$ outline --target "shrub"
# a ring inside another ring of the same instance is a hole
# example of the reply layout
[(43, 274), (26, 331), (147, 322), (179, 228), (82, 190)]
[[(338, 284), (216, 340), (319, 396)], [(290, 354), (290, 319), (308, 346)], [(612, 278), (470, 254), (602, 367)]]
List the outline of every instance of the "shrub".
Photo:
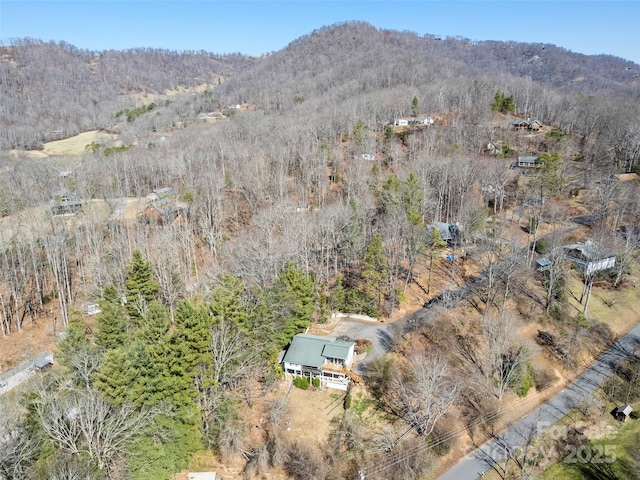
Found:
[(534, 377), (533, 368), (529, 362), (522, 370), (521, 375), (520, 374), (512, 386), (512, 387), (516, 394), (520, 397), (525, 397), (530, 389), (534, 384)]
[(589, 322), (587, 318), (582, 312), (578, 312), (576, 315), (575, 319), (577, 324), (578, 325), (582, 327), (587, 328), (589, 327)]
[(347, 393), (345, 396), (344, 401), (344, 408), (345, 410), (349, 410), (352, 406), (352, 398), (351, 393)]
[(541, 238), (536, 241), (535, 250), (536, 252), (540, 254), (544, 254), (549, 251), (550, 245), (549, 241), (547, 239)]
[(555, 140), (559, 140), (565, 136), (566, 134), (565, 132), (559, 129), (552, 129), (545, 134), (545, 138), (553, 139)]
[(312, 379), (312, 383), (313, 387), (318, 388), (319, 388), (320, 384), (320, 379), (316, 377), (315, 377), (313, 378)]
[(546, 369), (536, 369), (533, 373), (534, 378), (534, 382), (538, 390), (543, 390), (550, 386), (555, 382), (557, 378), (555, 374), (552, 370)]
[(294, 386), (301, 389), (306, 390), (309, 388), (309, 382), (307, 378), (302, 376), (298, 376), (294, 378), (293, 383)]

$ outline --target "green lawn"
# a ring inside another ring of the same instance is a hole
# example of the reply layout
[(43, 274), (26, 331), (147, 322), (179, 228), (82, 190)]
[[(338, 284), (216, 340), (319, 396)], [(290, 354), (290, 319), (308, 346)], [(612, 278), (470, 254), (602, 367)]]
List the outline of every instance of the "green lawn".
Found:
[(629, 480), (640, 479), (640, 420), (629, 420), (625, 425), (620, 424), (615, 433), (576, 448), (570, 447), (565, 458), (553, 464), (536, 478), (543, 480)]

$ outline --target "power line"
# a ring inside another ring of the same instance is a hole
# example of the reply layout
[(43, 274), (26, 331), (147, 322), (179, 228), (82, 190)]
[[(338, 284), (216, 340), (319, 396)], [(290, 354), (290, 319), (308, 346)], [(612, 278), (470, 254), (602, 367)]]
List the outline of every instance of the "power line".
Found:
[(404, 450), (399, 458), (382, 462), (372, 466), (361, 469), (359, 473), (363, 472), (371, 475), (375, 475), (385, 470), (406, 460), (411, 456), (428, 450), (433, 448), (461, 435), (465, 431), (489, 420), (492, 420), (499, 416), (506, 410), (511, 409), (526, 401), (533, 399), (545, 392), (545, 390), (541, 390), (529, 397), (523, 397), (509, 404), (503, 406), (497, 409), (490, 414), (478, 417), (468, 424), (455, 430), (449, 432), (438, 439), (437, 441), (426, 444), (420, 445)]

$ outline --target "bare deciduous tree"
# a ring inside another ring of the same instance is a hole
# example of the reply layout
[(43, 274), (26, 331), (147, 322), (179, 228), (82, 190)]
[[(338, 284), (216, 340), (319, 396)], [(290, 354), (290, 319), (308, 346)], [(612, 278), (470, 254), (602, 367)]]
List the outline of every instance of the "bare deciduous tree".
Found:
[(432, 433), (437, 423), (457, 400), (463, 385), (462, 381), (455, 378), (452, 371), (443, 355), (436, 353), (429, 354), (421, 353), (415, 353), (410, 356), (405, 369), (397, 375), (391, 383), (392, 396), (390, 398), (391, 407), (414, 429), (421, 435), (426, 436)]
[(496, 395), (500, 400), (509, 386), (517, 377), (528, 360), (527, 350), (522, 345), (518, 343), (515, 334), (515, 318), (508, 312), (494, 318), (488, 316), (483, 318), (481, 327), (482, 331), (481, 342), (485, 355), (484, 359), (487, 365), (484, 369), (485, 374), (491, 377), (495, 386)]
[(130, 404), (124, 404), (119, 407), (113, 407), (96, 391), (91, 389), (77, 390), (65, 385), (53, 388), (41, 384), (39, 388), (39, 399), (35, 405), (37, 415), (44, 430), (51, 440), (59, 446), (62, 450), (74, 455), (85, 454), (95, 462), (99, 469), (108, 471), (120, 458), (126, 455), (131, 441), (144, 432), (155, 416), (155, 412), (148, 409), (138, 409)]
[(223, 320), (212, 328), (211, 346), (212, 360), (212, 376), (216, 384), (222, 387), (231, 388), (237, 387), (242, 381), (252, 376), (255, 371), (258, 361), (255, 348), (250, 348), (242, 332), (229, 321)]
[(31, 463), (35, 458), (38, 446), (36, 439), (32, 438), (26, 425), (22, 421), (20, 412), (16, 411), (16, 408), (11, 407), (3, 401), (0, 401), (0, 434), (0, 479), (5, 480), (18, 480), (30, 477), (29, 473), (29, 467)]

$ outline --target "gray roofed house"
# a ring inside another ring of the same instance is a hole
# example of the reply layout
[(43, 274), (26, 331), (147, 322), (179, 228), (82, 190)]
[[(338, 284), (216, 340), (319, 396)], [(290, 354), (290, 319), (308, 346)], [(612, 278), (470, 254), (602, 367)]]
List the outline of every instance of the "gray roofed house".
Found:
[(53, 362), (52, 359), (48, 357), (38, 361), (34, 364), (36, 370), (41, 371), (45, 370), (53, 366)]
[(633, 410), (631, 406), (627, 405), (622, 407), (622, 406), (617, 408), (614, 413), (615, 418), (625, 423), (627, 419), (632, 412)]
[(523, 119), (519, 119), (512, 122), (513, 127), (517, 130), (524, 129), (538, 131), (542, 126), (542, 122), (536, 119), (533, 120), (529, 119), (525, 120)]
[(166, 198), (173, 198), (173, 189), (170, 187), (163, 187), (161, 188), (157, 188), (155, 189), (147, 195), (147, 201), (151, 202)]
[(461, 235), (461, 228), (458, 222), (449, 223), (441, 222), (434, 222), (426, 225), (430, 232), (434, 227), (438, 230), (440, 234), (442, 239), (450, 246), (460, 243)]
[(537, 156), (519, 156), (518, 158), (517, 165), (518, 167), (527, 168), (531, 168), (535, 167), (539, 165)]
[(614, 267), (615, 265), (615, 255), (610, 252), (606, 248), (588, 238), (584, 243), (571, 244), (564, 246), (565, 254), (566, 258), (572, 262), (581, 271), (590, 276), (599, 271)]
[(170, 188), (156, 190), (148, 196), (148, 204), (140, 215), (141, 220), (147, 223), (168, 224), (172, 222), (185, 213), (187, 209), (187, 205), (182, 202), (175, 201)]
[(64, 188), (54, 194), (54, 195), (50, 202), (52, 213), (56, 215), (70, 214), (74, 213), (82, 208), (82, 202), (77, 195), (73, 194), (68, 189)]
[(539, 258), (536, 262), (537, 270), (541, 272), (548, 270), (552, 264), (551, 260), (549, 258), (543, 257), (544, 258)]
[(298, 334), (293, 339), (282, 360), (285, 373), (295, 376), (306, 376), (312, 378), (319, 378), (322, 387), (326, 387), (346, 390), (350, 380), (353, 376), (351, 369), (355, 354), (355, 343), (342, 341), (332, 337), (323, 337), (306, 334)]

